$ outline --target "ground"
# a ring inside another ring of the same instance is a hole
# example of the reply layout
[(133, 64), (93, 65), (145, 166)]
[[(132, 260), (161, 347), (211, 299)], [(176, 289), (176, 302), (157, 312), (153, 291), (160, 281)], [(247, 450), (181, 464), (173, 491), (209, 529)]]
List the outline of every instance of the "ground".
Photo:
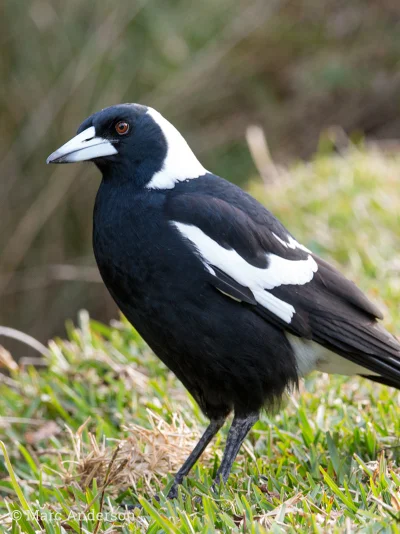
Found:
[[(45, 366), (33, 368), (26, 360), (16, 365), (4, 350), (0, 357), (10, 373), (0, 376), (0, 471), (0, 527), (2, 532), (45, 533), (77, 532), (221, 533), (242, 532), (400, 532), (400, 393), (359, 378), (333, 377), (314, 373), (284, 400), (283, 406), (274, 413), (264, 414), (247, 439), (228, 482), (214, 498), (210, 493), (210, 485), (220, 460), (227, 430), (226, 426), (182, 486), (178, 501), (156, 500), (151, 497), (172, 480), (170, 476), (184, 460), (207, 423), (197, 406), (170, 372), (157, 359), (123, 318), (109, 326), (90, 320), (86, 312), (80, 312), (77, 327), (68, 324), (68, 340), (51, 340)], [(357, 283), (385, 313), (385, 324), (392, 333), (400, 332), (400, 157), (354, 147), (342, 154), (320, 152), (311, 163), (294, 166), (289, 172), (273, 169), (271, 182), (254, 181), (249, 190), (281, 218), (298, 240), (337, 266)], [(139, 503), (143, 508), (127, 512), (122, 505)]]

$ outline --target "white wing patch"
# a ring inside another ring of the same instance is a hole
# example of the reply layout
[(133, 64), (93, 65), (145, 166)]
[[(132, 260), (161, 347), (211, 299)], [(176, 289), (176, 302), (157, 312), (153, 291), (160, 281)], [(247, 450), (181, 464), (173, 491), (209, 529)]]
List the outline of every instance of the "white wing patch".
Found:
[(272, 254), (266, 254), (269, 265), (265, 269), (256, 267), (250, 264), (233, 249), (226, 249), (213, 240), (197, 227), (177, 222), (173, 222), (178, 231), (195, 246), (202, 258), (207, 269), (210, 270), (210, 266), (216, 266), (239, 283), (251, 290), (257, 302), (289, 324), (295, 312), (294, 307), (269, 293), (265, 290), (289, 284), (302, 285), (311, 281), (318, 267), (311, 255), (305, 260), (292, 261)]
[(250, 288), (252, 291), (257, 302), (283, 320), (289, 325), (295, 313), (295, 308), (291, 304), (287, 303), (271, 294), (261, 288), (256, 289)]
[(157, 111), (149, 107), (147, 112), (158, 125), (161, 129), (166, 140), (167, 146), (167, 154), (161, 170), (154, 174), (154, 175), (146, 187), (152, 189), (170, 189), (174, 188), (176, 183), (186, 180), (197, 178), (204, 175), (208, 172), (200, 163), (188, 145), (186, 141), (176, 128)]
[(285, 241), (279, 237), (279, 236), (274, 233), (273, 232), (274, 237), (284, 246), (287, 248), (294, 249), (299, 249), (309, 253), (311, 253), (311, 251), (303, 245), (297, 242), (292, 236), (288, 235), (287, 236), (287, 241)]

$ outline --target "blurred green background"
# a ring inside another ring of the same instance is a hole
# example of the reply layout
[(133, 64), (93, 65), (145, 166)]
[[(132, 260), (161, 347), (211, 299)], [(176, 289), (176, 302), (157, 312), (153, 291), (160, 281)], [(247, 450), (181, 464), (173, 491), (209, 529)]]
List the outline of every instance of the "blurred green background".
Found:
[(354, 138), (386, 141), (393, 148), (400, 129), (400, 3), (396, 0), (329, 0), (271, 1), (205, 0), (201, 2), (172, 0), (119, 2), (84, 0), (2, 0), (0, 20), (0, 230), (0, 324), (18, 328), (43, 341), (63, 331), (65, 318), (74, 317), (80, 308), (87, 308), (93, 317), (107, 322), (117, 312), (99, 278), (91, 249), (92, 206), (100, 178), (93, 165), (46, 167), (45, 157), (72, 136), (83, 119), (100, 108), (120, 102), (137, 102), (154, 106), (181, 130), (205, 167), (246, 187), (250, 179), (259, 179), (246, 142), (246, 128), (256, 123), (263, 128), (274, 160), (284, 164), (314, 155), (325, 129), (336, 126)]

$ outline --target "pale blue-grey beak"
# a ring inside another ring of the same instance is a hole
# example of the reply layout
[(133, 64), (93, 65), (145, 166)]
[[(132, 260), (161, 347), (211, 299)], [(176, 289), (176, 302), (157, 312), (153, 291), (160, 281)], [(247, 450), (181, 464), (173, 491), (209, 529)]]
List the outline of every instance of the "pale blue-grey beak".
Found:
[(96, 137), (95, 127), (91, 126), (70, 140), (49, 156), (46, 161), (47, 164), (52, 163), (70, 163), (91, 160), (102, 157), (113, 155), (119, 153), (110, 141), (100, 137)]

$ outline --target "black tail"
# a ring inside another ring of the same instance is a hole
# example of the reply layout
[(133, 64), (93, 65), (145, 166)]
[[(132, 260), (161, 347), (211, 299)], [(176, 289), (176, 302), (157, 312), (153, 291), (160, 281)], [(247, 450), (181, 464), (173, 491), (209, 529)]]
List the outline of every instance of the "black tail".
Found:
[(315, 340), (340, 355), (374, 373), (372, 376), (365, 373), (361, 375), (374, 381), (400, 389), (400, 343), (376, 321), (366, 320), (353, 312), (353, 316), (346, 317), (345, 319), (328, 317), (316, 314), (312, 316), (314, 335)]
[(381, 384), (395, 388), (400, 390), (400, 386), (399, 382), (386, 377), (373, 375), (358, 375), (360, 376)]

